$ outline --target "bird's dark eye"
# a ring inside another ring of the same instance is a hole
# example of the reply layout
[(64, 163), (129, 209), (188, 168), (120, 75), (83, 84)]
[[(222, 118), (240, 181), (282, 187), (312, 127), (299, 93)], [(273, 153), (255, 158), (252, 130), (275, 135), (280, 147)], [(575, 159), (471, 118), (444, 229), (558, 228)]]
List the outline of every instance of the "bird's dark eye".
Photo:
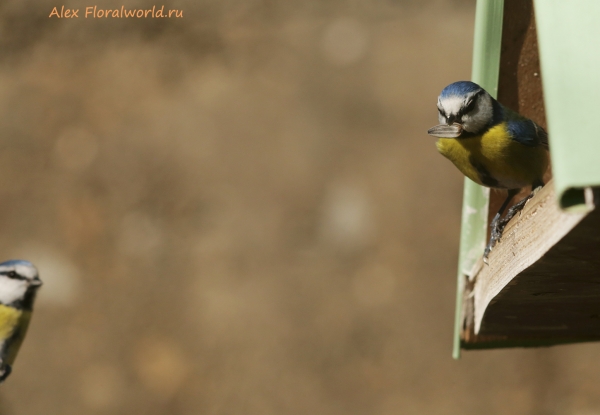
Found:
[(462, 110), (462, 114), (466, 114), (472, 111), (474, 108), (479, 95), (483, 94), (485, 92), (481, 89), (471, 96), (469, 101), (463, 106)]
[(10, 278), (17, 278), (19, 277), (17, 273), (15, 271), (11, 271), (7, 273), (7, 276)]
[(438, 110), (439, 114), (443, 116), (444, 118), (445, 116), (445, 115), (444, 111), (440, 108), (438, 106)]
[(475, 98), (472, 98), (464, 107), (462, 112), (465, 114), (468, 113), (473, 110), (475, 106), (476, 100)]

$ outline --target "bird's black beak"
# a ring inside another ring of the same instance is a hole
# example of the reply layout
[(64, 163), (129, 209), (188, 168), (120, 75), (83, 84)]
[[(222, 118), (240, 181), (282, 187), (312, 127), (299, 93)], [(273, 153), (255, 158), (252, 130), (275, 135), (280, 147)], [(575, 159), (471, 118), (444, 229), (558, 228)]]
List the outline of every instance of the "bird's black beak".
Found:
[(37, 287), (41, 286), (44, 283), (38, 278), (40, 277), (36, 277), (30, 281), (30, 286)]
[(457, 117), (453, 114), (449, 114), (451, 115), (446, 116), (446, 123), (447, 125), (451, 125), (455, 122), (456, 118)]
[(429, 129), (427, 133), (432, 136), (440, 138), (454, 138), (458, 137), (462, 134), (463, 130), (463, 126), (457, 123), (450, 124), (452, 125), (442, 124), (438, 125)]

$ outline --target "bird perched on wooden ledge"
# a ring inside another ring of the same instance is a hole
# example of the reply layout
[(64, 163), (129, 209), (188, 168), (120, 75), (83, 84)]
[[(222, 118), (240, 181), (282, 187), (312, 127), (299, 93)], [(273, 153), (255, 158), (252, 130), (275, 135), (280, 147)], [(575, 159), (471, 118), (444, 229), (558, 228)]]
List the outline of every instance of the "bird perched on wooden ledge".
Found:
[(30, 262), (21, 260), (13, 260), (0, 263), (0, 384), (11, 374), (13, 364), (27, 330), (31, 316), (35, 296), (42, 283), (39, 278), (37, 269)]
[[(532, 121), (503, 106), (481, 87), (473, 82), (461, 81), (450, 84), (443, 89), (438, 99), (439, 125), (428, 130), (428, 134), (439, 138), (436, 144), (438, 151), (452, 162), (467, 177), (480, 185), (509, 191), (507, 197), (491, 223), (492, 230), (490, 240), (484, 251), (484, 259), (486, 263), (490, 251), (501, 237), (505, 226), (544, 183), (543, 178), (549, 163), (547, 134), (544, 129)], [(532, 193), (509, 209), (505, 218), (501, 217), (512, 198), (523, 188), (532, 186)]]

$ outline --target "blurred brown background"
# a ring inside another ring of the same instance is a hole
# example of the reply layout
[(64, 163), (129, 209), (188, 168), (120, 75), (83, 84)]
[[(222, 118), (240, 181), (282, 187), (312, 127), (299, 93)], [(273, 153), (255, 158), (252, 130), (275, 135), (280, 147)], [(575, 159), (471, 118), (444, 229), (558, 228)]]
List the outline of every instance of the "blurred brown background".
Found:
[[(463, 176), (439, 154), (425, 131), (437, 122), (436, 96), (447, 83), (469, 78), (475, 1), (331, 0), (327, 1), (245, 0), (164, 1), (165, 8), (183, 10), (183, 19), (84, 19), (48, 19), (54, 2), (11, 0), (0, 4), (0, 257), (33, 260), (45, 281), (28, 336), (9, 380), (0, 387), (1, 415), (138, 414), (332, 415), (353, 414), (600, 414), (598, 344), (539, 349), (467, 352), (459, 362), (451, 360), (457, 252)], [(130, 0), (128, 9), (164, 4)], [(75, 0), (65, 7), (84, 8), (95, 4)], [(107, 0), (97, 6), (110, 9), (124, 4)]]

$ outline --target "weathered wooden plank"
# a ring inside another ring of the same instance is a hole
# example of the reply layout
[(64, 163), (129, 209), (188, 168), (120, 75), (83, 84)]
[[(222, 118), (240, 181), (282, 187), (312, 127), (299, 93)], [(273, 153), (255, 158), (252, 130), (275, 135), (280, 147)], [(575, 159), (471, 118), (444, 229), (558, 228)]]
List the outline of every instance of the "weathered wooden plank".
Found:
[(470, 301), (465, 301), (463, 333), (463, 345), (469, 344), (473, 347), (487, 347), (545, 345), (600, 339), (600, 210), (593, 207), (598, 201), (591, 189), (586, 190), (588, 211), (575, 213), (562, 211), (556, 202), (553, 183), (551, 182), (528, 202), (523, 211), (508, 224), (501, 241), (490, 254), (489, 265), (478, 262), (467, 281), (465, 295)]

